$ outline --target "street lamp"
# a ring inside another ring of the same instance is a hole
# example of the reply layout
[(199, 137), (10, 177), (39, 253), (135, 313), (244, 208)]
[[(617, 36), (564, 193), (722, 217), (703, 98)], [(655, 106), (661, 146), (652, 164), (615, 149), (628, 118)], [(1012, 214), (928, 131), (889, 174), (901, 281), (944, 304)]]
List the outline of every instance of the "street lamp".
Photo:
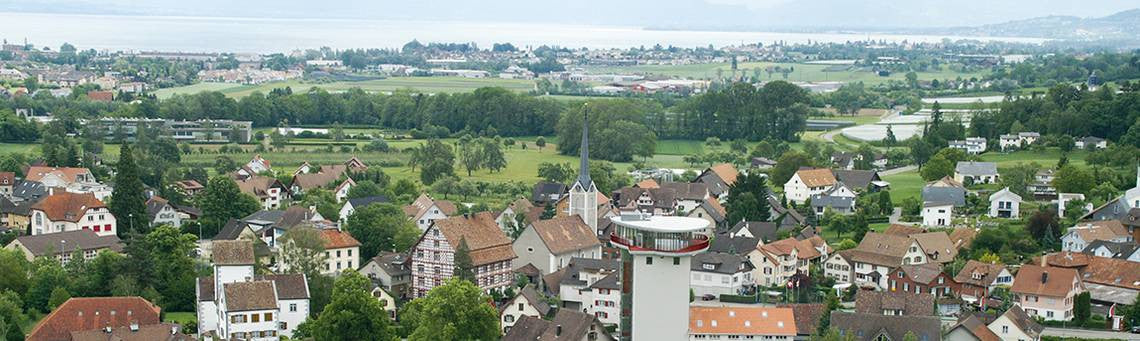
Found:
[(63, 263), (66, 247), (65, 248), (66, 242), (66, 240), (61, 240), (60, 243), (60, 261), (61, 265)]
[(130, 227), (130, 232), (132, 233), (136, 232), (134, 228), (133, 221), (134, 223), (133, 217), (133, 213), (129, 213), (128, 216), (129, 223)]

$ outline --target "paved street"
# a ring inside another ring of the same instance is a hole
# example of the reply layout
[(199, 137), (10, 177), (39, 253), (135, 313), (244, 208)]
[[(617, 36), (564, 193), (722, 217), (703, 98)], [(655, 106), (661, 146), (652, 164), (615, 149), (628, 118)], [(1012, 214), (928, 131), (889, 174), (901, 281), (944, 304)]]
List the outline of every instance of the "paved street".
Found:
[(1046, 327), (1042, 335), (1050, 336), (1079, 338), (1102, 339), (1140, 340), (1140, 334), (1132, 334), (1128, 333), (1090, 330), (1076, 329), (1069, 329)]

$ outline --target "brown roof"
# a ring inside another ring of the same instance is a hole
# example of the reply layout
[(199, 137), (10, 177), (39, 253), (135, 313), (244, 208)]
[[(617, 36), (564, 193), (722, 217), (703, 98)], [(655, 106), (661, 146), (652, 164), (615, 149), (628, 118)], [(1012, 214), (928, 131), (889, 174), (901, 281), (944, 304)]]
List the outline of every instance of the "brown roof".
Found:
[(638, 198), (646, 193), (653, 201), (653, 208), (673, 209), (676, 199), (674, 190), (670, 188), (649, 188), (623, 187), (613, 193), (617, 199), (617, 207), (634, 207), (638, 206)]
[(1136, 290), (1140, 290), (1140, 264), (1123, 259), (1100, 257), (1089, 257), (1089, 264), (1080, 273), (1083, 281), (1086, 282), (1099, 284), (1116, 287), (1121, 287)]
[(928, 182), (927, 186), (938, 187), (948, 187), (965, 188), (962, 184), (958, 182), (951, 176), (947, 175), (940, 179), (929, 183)]
[(730, 186), (734, 184), (739, 174), (737, 170), (734, 165), (726, 163), (722, 163), (713, 166), (709, 168), (712, 172), (716, 174), (726, 185)]
[[(982, 287), (987, 287), (995, 281), (1005, 267), (1003, 264), (995, 264), (985, 263), (974, 260), (969, 260), (958, 273), (954, 279), (956, 283), (969, 284)], [(980, 274), (982, 279), (974, 279), (974, 273)]]
[(263, 198), (268, 196), (268, 190), (271, 188), (278, 187), (285, 188), (276, 178), (257, 175), (253, 175), (246, 179), (242, 180), (235, 180), (239, 188), (242, 192), (258, 198)]
[(98, 329), (108, 327), (119, 327), (128, 326), (132, 323), (143, 325), (155, 324), (159, 323), (160, 308), (142, 297), (102, 297), (72, 298), (62, 304), (37, 324), (35, 328), (28, 334), (27, 339), (31, 341), (62, 340), (70, 340), (71, 332)]
[[(1048, 266), (1068, 268), (1079, 268), (1087, 266), (1089, 264), (1091, 256), (1081, 253), (1066, 251), (1055, 252), (1045, 255), (1045, 262)], [(1033, 258), (1031, 263), (1036, 264), (1042, 264), (1041, 255)]]
[(897, 224), (892, 224), (881, 233), (888, 234), (899, 235), (904, 236), (908, 236), (913, 234), (922, 233), (926, 231), (921, 228), (907, 225)]
[(264, 280), (259, 281), (237, 282), (224, 284), (224, 292), (226, 300), (226, 307), (228, 311), (239, 311), (262, 310), (277, 309), (277, 302), (275, 288), (273, 282)]
[(927, 284), (934, 282), (942, 272), (941, 267), (934, 263), (925, 263), (927, 264), (915, 265), (904, 265), (900, 266), (900, 271), (908, 278), (916, 283)]
[(1070, 228), (1067, 232), (1073, 232), (1079, 235), (1083, 241), (1089, 242), (1097, 240), (1110, 240), (1123, 237), (1129, 237), (1130, 235), (1127, 230), (1119, 220), (1103, 220), (1101, 221), (1084, 222)]
[(789, 308), (751, 307), (725, 307), (691, 306), (689, 310), (689, 333), (694, 334), (751, 335), (795, 336), (797, 332), (793, 310)]
[(72, 331), (70, 340), (75, 341), (190, 341), (195, 339), (191, 336), (181, 333), (181, 326), (171, 323), (158, 323), (160, 324), (139, 325), (136, 330), (131, 330), (130, 326), (113, 328), (110, 333), (102, 329), (97, 329), (82, 331)]
[(56, 174), (66, 181), (69, 182), (76, 182), (79, 175), (84, 174), (90, 175), (91, 173), (89, 169), (85, 168), (61, 167), (31, 166), (25, 173), (25, 180), (40, 182), (43, 178), (45, 176), (52, 173)]
[(780, 304), (776, 306), (779, 308), (790, 308), (793, 312), (797, 333), (801, 335), (813, 335), (818, 329), (820, 319), (826, 311), (826, 306), (821, 303), (801, 303), (799, 304)]
[(911, 238), (918, 242), (920, 246), (927, 254), (931, 260), (940, 263), (947, 263), (952, 262), (957, 255), (957, 249), (953, 243), (945, 232), (926, 232), (909, 235)]
[(452, 247), (457, 248), (461, 240), (465, 240), (470, 251), (470, 255), (475, 266), (513, 259), (516, 255), (511, 246), (511, 241), (498, 226), (490, 212), (481, 212), (477, 214), (451, 217), (434, 221), (433, 227), (439, 229)]
[(952, 243), (954, 243), (955, 247), (959, 249), (969, 247), (977, 234), (977, 230), (974, 229), (974, 228), (963, 227), (959, 228), (955, 228), (949, 233), (949, 237)]
[(905, 236), (893, 235), (873, 232), (869, 232), (855, 249), (851, 249), (849, 253), (851, 260), (871, 264), (889, 266), (894, 266), (901, 265), (902, 259), (905, 256), (907, 249), (911, 244), (911, 239)]
[(921, 293), (878, 291), (866, 291), (860, 290), (856, 296), (856, 313), (878, 314), (882, 314), (884, 310), (903, 310), (903, 315), (920, 316), (930, 316), (934, 314), (934, 295), (927, 293)]
[(12, 243), (19, 243), (36, 257), (43, 256), (56, 255), (60, 253), (61, 245), (65, 245), (65, 252), (70, 253), (77, 249), (84, 250), (92, 250), (109, 249), (120, 253), (123, 249), (123, 245), (118, 237), (114, 235), (100, 236), (91, 229), (81, 229), (72, 231), (34, 235), (28, 235), (17, 237)]
[(93, 193), (75, 193), (63, 191), (57, 191), (56, 194), (51, 195), (32, 205), (31, 209), (44, 211), (48, 218), (53, 221), (61, 221), (78, 222), (89, 208), (103, 208), (107, 206), (104, 203), (96, 198)]
[(1005, 312), (1002, 314), (1008, 318), (1030, 337), (1035, 338), (1043, 332), (1044, 327), (1037, 323), (1035, 319), (1024, 312), (1019, 305), (1014, 305)]
[(301, 274), (272, 274), (268, 275), (258, 276), (258, 280), (264, 280), (273, 281), (276, 288), (277, 297), (282, 300), (291, 299), (300, 299), (309, 298), (309, 291), (305, 275)]
[(175, 183), (185, 190), (191, 190), (204, 189), (204, 186), (195, 180), (182, 180)]
[(15, 174), (12, 172), (0, 172), (0, 186), (15, 186)]
[(1032, 264), (1025, 264), (1019, 269), (1010, 292), (1025, 294), (1054, 297), (1066, 297), (1069, 292), (1073, 290), (1074, 284), (1080, 285), (1077, 271), (1069, 268), (1051, 267), (1044, 267)]
[(110, 91), (89, 91), (86, 95), (89, 100), (98, 101), (109, 102), (113, 100), (114, 96), (114, 92)]
[(601, 245), (594, 231), (587, 225), (582, 220), (577, 214), (572, 216), (565, 216), (547, 220), (540, 220), (532, 223), (531, 226), (552, 254), (559, 254), (589, 248), (596, 247)]
[(800, 180), (807, 186), (812, 187), (830, 186), (835, 184), (836, 180), (832, 171), (828, 169), (810, 169), (808, 170), (800, 170), (795, 173), (800, 176)]
[(958, 322), (951, 330), (958, 328), (962, 328), (981, 341), (1000, 341), (1001, 339), (980, 320), (975, 315), (968, 315), (966, 318)]
[(212, 262), (216, 265), (250, 265), (254, 264), (254, 250), (252, 241), (240, 240), (216, 240), (212, 242)]
[(318, 172), (314, 173), (298, 174), (293, 177), (291, 187), (298, 187), (303, 190), (324, 187), (336, 181), (346, 172), (347, 168), (345, 165), (335, 165), (331, 166), (321, 166)]
[(447, 216), (451, 216), (456, 214), (458, 210), (453, 202), (444, 200), (435, 200), (433, 199), (425, 193), (420, 195), (412, 204), (403, 207), (404, 214), (412, 219), (416, 219), (426, 213), (433, 205), (438, 207), (443, 214)]
[(797, 241), (796, 247), (797, 251), (797, 257), (800, 259), (813, 259), (822, 256), (821, 252), (815, 247), (820, 246), (825, 246), (825, 242), (820, 236), (814, 236), (810, 238)]
[(595, 316), (568, 309), (558, 309), (551, 321), (525, 315), (521, 317), (501, 339), (505, 341), (520, 341), (549, 340), (553, 341), (566, 340), (585, 340), (590, 331), (594, 330), (600, 333), (605, 332)]
[(661, 188), (666, 188), (673, 189), (675, 194), (675, 198), (679, 200), (703, 200), (709, 197), (708, 189), (708, 185), (700, 182), (691, 183), (687, 182), (667, 182), (660, 185)]
[(335, 249), (355, 247), (361, 246), (361, 243), (354, 238), (349, 233), (336, 229), (321, 229), (321, 235), (325, 242), (325, 249)]
[(641, 181), (634, 185), (634, 187), (650, 189), (651, 188), (658, 188), (660, 187), (658, 183), (653, 179), (652, 178), (648, 178)]

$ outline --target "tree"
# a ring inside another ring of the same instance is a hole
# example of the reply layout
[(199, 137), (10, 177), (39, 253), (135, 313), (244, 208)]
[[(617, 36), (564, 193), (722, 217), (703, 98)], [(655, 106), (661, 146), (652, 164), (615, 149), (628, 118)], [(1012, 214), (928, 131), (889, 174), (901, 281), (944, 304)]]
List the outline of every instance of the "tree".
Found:
[(564, 183), (568, 183), (576, 177), (576, 172), (570, 163), (559, 163), (543, 162), (538, 165), (538, 176), (549, 182)]
[(453, 277), (473, 283), (476, 281), (473, 262), (470, 255), (470, 250), (465, 238), (461, 237), (460, 242), (456, 249), (454, 256), (454, 264)]
[(499, 172), (507, 166), (507, 161), (504, 153), (502, 149), (502, 145), (491, 140), (484, 140), (482, 146), (482, 152), (481, 150), (483, 166), (492, 172)]
[(339, 220), (339, 211), (342, 205), (337, 202), (336, 195), (332, 191), (321, 188), (314, 188), (305, 192), (301, 202), (304, 207), (316, 207), (319, 214), (326, 219), (333, 221)]
[(431, 186), (432, 191), (438, 194), (442, 194), (445, 200), (451, 194), (459, 192), (459, 182), (457, 178), (453, 176), (441, 178), (434, 182)]
[(356, 185), (351, 187), (347, 195), (348, 199), (362, 198), (386, 195), (386, 190), (375, 182), (366, 180), (357, 182)]
[(1043, 207), (1031, 215), (1025, 227), (1032, 237), (1039, 241), (1053, 240), (1054, 241), (1059, 240), (1062, 230), (1056, 215), (1056, 212), (1049, 208)]
[(51, 292), (48, 304), (49, 310), (53, 310), (57, 307), (65, 302), (71, 298), (71, 296), (68, 292), (66, 288), (61, 287), (57, 287)]
[(319, 276), (327, 261), (325, 254), (324, 241), (320, 231), (314, 228), (306, 227), (296, 227), (287, 231), (281, 236), (278, 244), (281, 249), (280, 253), (282, 265), (291, 271), (309, 276)]
[(400, 207), (390, 204), (383, 203), (369, 205), (357, 208), (353, 215), (349, 216), (344, 229), (361, 243), (360, 255), (362, 259), (370, 259), (383, 251), (402, 252), (410, 248), (415, 241), (415, 237), (409, 240), (408, 236), (414, 236), (418, 237), (419, 230), (414, 223), (407, 219)]
[(131, 261), (127, 263), (126, 273), (138, 281), (140, 287), (156, 291), (160, 298), (155, 303), (169, 311), (182, 311), (194, 309), (196, 274), (195, 260), (190, 256), (197, 246), (197, 237), (191, 234), (184, 234), (180, 230), (169, 225), (159, 225), (148, 234), (136, 237), (127, 247), (126, 251)]
[(773, 184), (784, 184), (802, 167), (812, 166), (813, 164), (811, 157), (802, 153), (793, 151), (790, 151), (783, 154), (777, 161), (777, 163), (770, 174)]
[(54, 257), (42, 257), (37, 259), (33, 262), (32, 271), (29, 280), (29, 286), (24, 298), (26, 307), (29, 311), (34, 310), (46, 313), (50, 308), (49, 304), (51, 292), (58, 288), (65, 288), (69, 287), (71, 283), (70, 278), (66, 271)]
[[(117, 219), (119, 228), (117, 232), (120, 238), (125, 238), (130, 233), (138, 233), (145, 234), (149, 229), (149, 221), (145, 204), (146, 200), (144, 186), (139, 176), (139, 170), (134, 160), (134, 156), (129, 145), (123, 145), (120, 151), (119, 161), (116, 166), (115, 185), (112, 195), (109, 209), (112, 215)], [(132, 227), (137, 231), (128, 231)]]
[(897, 139), (893, 131), (892, 125), (888, 124), (886, 131), (886, 135), (883, 140), (883, 145), (887, 147), (888, 149), (892, 147), (897, 143)]
[(392, 340), (394, 335), (383, 304), (371, 295), (372, 283), (365, 277), (354, 270), (349, 269), (340, 275), (334, 283), (331, 300), (324, 308), (312, 329), (312, 336), (318, 340), (368, 340), (387, 341)]
[(203, 238), (212, 238), (229, 219), (236, 219), (244, 217), (260, 209), (261, 205), (256, 198), (241, 192), (234, 180), (224, 175), (219, 175), (210, 179), (204, 191), (199, 195), (197, 204), (203, 212), (203, 216), (199, 221), (202, 227)]
[(915, 163), (917, 165), (921, 168), (930, 159), (933, 152), (933, 147), (924, 140), (916, 136), (909, 139), (908, 140), (907, 144), (910, 150), (911, 156)]
[(1059, 193), (1076, 193), (1089, 194), (1092, 189), (1097, 186), (1097, 182), (1092, 173), (1086, 169), (1073, 165), (1066, 165), (1057, 171), (1053, 181), (1053, 185)]
[(432, 138), (428, 140), (426, 144), (422, 145), (417, 149), (416, 154), (421, 155), (422, 161), (417, 163), (421, 165), (421, 172), (420, 177), (422, 182), (426, 185), (432, 184), (438, 179), (454, 175), (454, 168), (455, 156), (451, 148), (444, 144), (440, 140)]
[(890, 193), (889, 191), (881, 191), (878, 195), (878, 202), (880, 210), (879, 214), (888, 215), (893, 213), (893, 204)]
[(546, 144), (546, 141), (544, 137), (540, 136), (536, 138), (535, 144), (538, 148), (539, 147), (540, 150), (543, 149)]
[(1009, 187), (1010, 191), (1014, 192), (1023, 197), (1030, 197), (1031, 195), (1027, 190), (1027, 186), (1034, 181), (1036, 173), (1041, 167), (1038, 163), (1032, 162), (1030, 163), (1018, 163), (1008, 169), (1004, 170), (1001, 174), (1000, 181), (1003, 186)]
[(1087, 290), (1077, 295), (1074, 302), (1074, 309), (1073, 307), (1075, 321), (1079, 324), (1083, 324), (1088, 321), (1091, 316), (1091, 295)]
[(727, 200), (727, 220), (732, 222), (743, 221), (768, 221), (771, 217), (770, 206), (768, 200), (769, 190), (766, 181), (766, 177), (762, 176), (759, 173), (753, 172), (738, 177), (737, 182), (730, 186), (729, 193)]
[(471, 176), (473, 171), (481, 169), (484, 163), (482, 149), (478, 146), (482, 144), (482, 140), (473, 140), (470, 135), (466, 135), (459, 139), (459, 155), (461, 164), (463, 165), (469, 177)]
[(413, 340), (497, 340), (500, 336), (497, 310), (487, 303), (488, 299), (474, 283), (454, 278), (442, 285), (434, 288), (424, 297), (410, 303), (416, 305), (416, 309), (409, 311), (410, 315), (401, 314), (402, 321), (408, 315), (415, 327), (408, 339)]
[(920, 171), (920, 174), (925, 181), (933, 181), (953, 174), (955, 165), (941, 155), (937, 155), (929, 160)]
[(11, 249), (4, 249), (0, 251), (0, 292), (11, 291), (19, 293), (25, 293), (28, 287), (28, 275), (30, 264), (23, 253), (19, 251)]

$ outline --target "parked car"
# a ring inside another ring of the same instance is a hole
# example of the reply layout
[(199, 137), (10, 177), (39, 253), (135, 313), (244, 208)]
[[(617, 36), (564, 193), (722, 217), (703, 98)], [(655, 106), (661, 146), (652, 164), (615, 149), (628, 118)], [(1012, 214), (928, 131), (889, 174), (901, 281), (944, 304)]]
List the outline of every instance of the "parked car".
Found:
[(717, 299), (717, 296), (712, 294), (706, 294), (701, 297), (701, 299), (704, 301), (712, 301)]

